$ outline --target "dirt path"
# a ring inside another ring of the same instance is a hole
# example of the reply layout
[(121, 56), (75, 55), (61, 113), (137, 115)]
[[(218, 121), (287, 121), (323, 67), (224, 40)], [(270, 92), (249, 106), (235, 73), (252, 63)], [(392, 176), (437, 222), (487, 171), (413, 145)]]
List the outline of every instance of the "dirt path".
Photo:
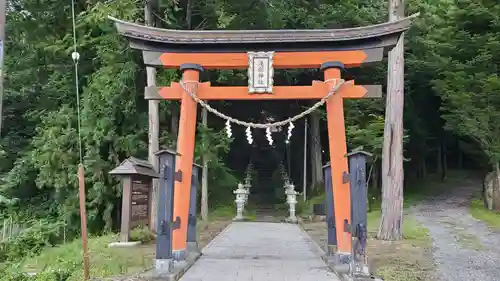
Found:
[(420, 203), (411, 210), (416, 217), (429, 231), (433, 243), (432, 251), (436, 266), (436, 281), (500, 281), (500, 233), (490, 230), (486, 224), (472, 217), (469, 212), (468, 205), (474, 193), (482, 187), (479, 179), (470, 179), (459, 182), (452, 192), (432, 197)]

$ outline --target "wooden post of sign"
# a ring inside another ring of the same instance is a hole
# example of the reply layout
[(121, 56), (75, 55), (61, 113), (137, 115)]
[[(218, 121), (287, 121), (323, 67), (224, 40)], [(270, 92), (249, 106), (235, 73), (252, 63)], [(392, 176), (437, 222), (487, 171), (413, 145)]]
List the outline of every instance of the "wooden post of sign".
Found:
[[(179, 229), (174, 230), (173, 235), (173, 260), (185, 260), (187, 257), (187, 227), (191, 187), (195, 140), (196, 126), (197, 104), (189, 94), (180, 88), (182, 92), (178, 140), (177, 141), (177, 150), (180, 155), (176, 160), (176, 172), (174, 198), (174, 217), (180, 217), (181, 224)], [(180, 68), (183, 73), (183, 81), (187, 91), (196, 92), (198, 85), (200, 74), (204, 69), (198, 64), (183, 64)]]
[(131, 200), (132, 178), (129, 176), (121, 178), (122, 184), (122, 206), (121, 217), (120, 238), (120, 242), (130, 242), (130, 218)]
[[(327, 120), (329, 140), (330, 160), (332, 170), (331, 174), (334, 199), (334, 207), (336, 227), (338, 256), (341, 260), (340, 263), (343, 263), (343, 256), (350, 256), (351, 250), (351, 234), (344, 227), (350, 225), (351, 214), (350, 188), (348, 178), (345, 176), (348, 175), (347, 148), (345, 130), (343, 102), (343, 98), (340, 91), (330, 97), (327, 101)], [(341, 71), (345, 66), (339, 62), (330, 62), (322, 64), (321, 68), (324, 72), (325, 83), (330, 86), (329, 91), (333, 88), (341, 77)]]

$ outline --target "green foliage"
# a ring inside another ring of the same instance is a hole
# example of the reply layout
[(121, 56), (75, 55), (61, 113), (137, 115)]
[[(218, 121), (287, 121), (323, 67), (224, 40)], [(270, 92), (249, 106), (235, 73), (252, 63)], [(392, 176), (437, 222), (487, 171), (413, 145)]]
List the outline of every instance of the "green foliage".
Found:
[[(418, 30), (417, 35), (410, 41), (415, 48), (415, 52), (409, 58), (410, 64), (416, 67), (416, 72), (410, 77), (419, 78), (420, 85), (413, 83), (418, 88), (424, 87), (438, 94), (442, 102), (440, 106), (441, 116), (446, 122), (445, 129), (467, 139), (471, 139), (480, 146), (492, 163), (500, 160), (500, 144), (496, 136), (498, 132), (497, 123), (500, 119), (497, 110), (500, 101), (497, 94), (500, 83), (498, 77), (498, 53), (500, 49), (499, 16), (500, 4), (489, 1), (476, 1), (460, 0), (431, 2), (421, 1), (420, 6), (430, 11), (417, 23)], [(426, 34), (420, 33), (430, 29), (433, 31)]]
[(491, 211), (487, 209), (484, 208), (484, 204), (483, 200), (479, 199), (474, 199), (471, 203), (470, 208), (470, 212), (473, 217), (486, 223), (490, 227), (494, 229), (500, 229), (500, 212), (496, 211)]
[[(139, 249), (132, 251), (126, 248), (109, 248), (108, 244), (117, 240), (117, 235), (106, 235), (99, 237), (91, 237), (88, 244), (91, 262), (90, 272), (92, 277), (106, 277), (138, 273), (147, 269), (152, 265), (151, 253), (149, 248)], [(50, 281), (58, 279), (44, 279), (52, 277), (56, 273), (62, 274), (65, 281), (78, 281), (83, 280), (81, 241), (77, 240), (73, 242), (46, 249), (40, 254), (24, 261), (15, 268), (8, 269), (13, 273), (21, 271), (39, 273), (36, 277), (41, 279), (19, 279), (22, 280), (31, 280)]]
[(15, 261), (20, 260), (28, 256), (38, 254), (43, 249), (48, 246), (51, 246), (63, 242), (64, 236), (64, 224), (60, 222), (52, 222), (44, 220), (28, 222), (31, 226), (24, 230), (18, 235), (12, 237), (0, 243), (0, 261)]
[(149, 228), (145, 227), (136, 227), (130, 231), (130, 240), (133, 241), (139, 241), (143, 243), (148, 243), (155, 240), (155, 236), (154, 234)]
[(224, 160), (221, 156), (228, 153), (232, 139), (229, 139), (224, 131), (216, 132), (214, 129), (206, 127), (200, 124), (198, 127), (195, 151), (195, 162), (202, 164), (202, 157), (206, 157), (209, 172), (208, 175), (209, 195), (211, 207), (215, 207), (226, 204), (234, 199), (232, 194), (227, 190), (232, 190), (235, 186), (237, 182), (237, 178), (233, 175), (231, 170), (225, 165)]
[(370, 119), (365, 123), (365, 127), (363, 127), (359, 124), (354, 124), (347, 127), (347, 134), (349, 139), (349, 143), (353, 148), (357, 147), (362, 146), (364, 150), (368, 151), (373, 154), (377, 157), (381, 157), (382, 153), (383, 140), (384, 126), (384, 117), (370, 114)]
[(296, 213), (302, 215), (300, 216), (305, 216), (312, 215), (313, 213), (313, 206), (316, 204), (324, 204), (326, 199), (326, 196), (324, 192), (307, 200), (306, 201), (300, 200), (296, 206)]

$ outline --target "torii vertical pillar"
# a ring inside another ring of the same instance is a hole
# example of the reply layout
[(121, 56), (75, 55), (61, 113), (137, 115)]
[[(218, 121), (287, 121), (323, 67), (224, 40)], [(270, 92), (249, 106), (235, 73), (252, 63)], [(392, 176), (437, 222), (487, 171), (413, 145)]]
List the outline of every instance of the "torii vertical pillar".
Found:
[[(180, 155), (176, 160), (176, 176), (174, 196), (174, 217), (180, 217), (181, 224), (179, 228), (173, 231), (173, 260), (185, 260), (187, 257), (187, 232), (190, 195), (195, 144), (197, 104), (189, 94), (181, 89), (181, 104), (177, 145), (177, 150)], [(181, 64), (180, 69), (183, 73), (183, 81), (185, 86), (188, 91), (196, 92), (199, 80), (200, 73), (204, 70), (199, 64)]]
[[(329, 141), (329, 145), (331, 169), (332, 189), (334, 196), (334, 210), (337, 239), (337, 254), (338, 262), (343, 263), (349, 263), (351, 254), (351, 235), (346, 227), (350, 225), (351, 215), (351, 206), (350, 189), (348, 173), (348, 162), (346, 157), (347, 149), (344, 117), (343, 98), (341, 94), (342, 86), (341, 88), (328, 99), (326, 104), (327, 112), (327, 121)], [(344, 67), (344, 64), (340, 62), (327, 62), (322, 64), (321, 69), (324, 73), (324, 79), (326, 84), (330, 85), (329, 91), (335, 87), (336, 83), (340, 83), (341, 71)]]

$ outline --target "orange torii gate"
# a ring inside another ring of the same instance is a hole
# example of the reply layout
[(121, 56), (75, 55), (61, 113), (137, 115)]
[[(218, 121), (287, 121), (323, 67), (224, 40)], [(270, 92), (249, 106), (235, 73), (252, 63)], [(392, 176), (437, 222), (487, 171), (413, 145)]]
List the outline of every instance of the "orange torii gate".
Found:
[[(276, 100), (299, 99), (326, 100), (330, 158), (332, 170), (331, 176), (334, 199), (337, 245), (338, 253), (351, 253), (351, 235), (344, 227), (351, 224), (351, 202), (348, 175), (347, 149), (344, 116), (343, 99), (381, 97), (381, 85), (356, 85), (354, 80), (345, 82), (341, 79), (341, 69), (355, 67), (367, 63), (381, 61), (385, 53), (394, 47), (401, 34), (410, 27), (414, 15), (398, 21), (357, 28), (309, 30), (190, 31), (153, 28), (123, 21), (110, 17), (115, 22), (118, 32), (129, 39), (131, 47), (142, 51), (145, 65), (180, 69), (183, 74), (181, 83), (173, 82), (170, 86), (158, 87), (145, 87), (145, 99), (172, 100), (181, 100), (181, 105), (177, 151), (179, 155), (175, 166), (180, 177), (176, 179), (174, 198), (174, 217), (179, 217), (181, 222), (180, 227), (173, 232), (173, 245), (174, 257), (181, 259), (186, 256), (186, 239), (191, 180), (195, 139), (197, 107), (197, 100)], [(311, 86), (273, 86), (273, 69), (320, 68), (324, 73), (324, 81), (313, 81)], [(249, 69), (249, 87), (213, 86), (208, 82), (200, 82), (200, 73), (205, 69), (248, 69)], [(336, 87), (336, 93), (330, 93)]]

